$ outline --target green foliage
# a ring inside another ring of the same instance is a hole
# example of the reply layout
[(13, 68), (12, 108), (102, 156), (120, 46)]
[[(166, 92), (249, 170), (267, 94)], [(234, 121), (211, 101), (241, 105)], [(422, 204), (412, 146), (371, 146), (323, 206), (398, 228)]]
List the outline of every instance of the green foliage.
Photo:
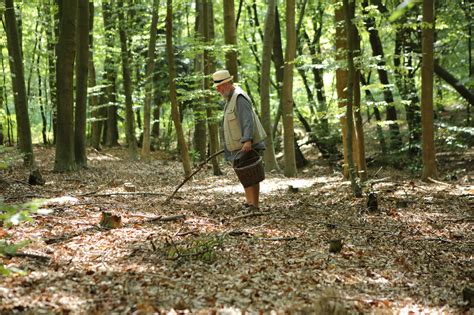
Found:
[(168, 245), (168, 249), (166, 254), (168, 259), (177, 260), (183, 260), (187, 261), (194, 260), (198, 260), (207, 263), (213, 263), (216, 259), (216, 249), (222, 247), (223, 240), (223, 236), (217, 235), (204, 235), (192, 240), (177, 244), (172, 243)]
[[(38, 211), (39, 203), (40, 205), (39, 199), (25, 204), (17, 205), (10, 205), (6, 204), (2, 201), (0, 201), (0, 223), (7, 227), (20, 224), (22, 222), (27, 222), (32, 220), (30, 214)], [(29, 242), (28, 240), (24, 240), (15, 243), (8, 240), (9, 236), (0, 234), (0, 257), (6, 257), (15, 255), (19, 249), (25, 247)], [(7, 267), (0, 263), (0, 275), (6, 276), (14, 272), (21, 272), (20, 269)]]
[(396, 9), (391, 15), (389, 19), (390, 22), (393, 22), (403, 16), (405, 13), (411, 9), (416, 5), (422, 1), (420, 0), (404, 0)]

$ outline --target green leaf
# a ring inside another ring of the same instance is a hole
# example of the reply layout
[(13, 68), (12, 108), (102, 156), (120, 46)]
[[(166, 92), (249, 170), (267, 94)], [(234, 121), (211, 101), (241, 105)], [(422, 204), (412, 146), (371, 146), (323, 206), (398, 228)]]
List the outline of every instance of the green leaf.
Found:
[(412, 8), (417, 4), (421, 2), (421, 0), (404, 0), (395, 10), (391, 15), (389, 18), (389, 22), (393, 22), (404, 15), (406, 12)]

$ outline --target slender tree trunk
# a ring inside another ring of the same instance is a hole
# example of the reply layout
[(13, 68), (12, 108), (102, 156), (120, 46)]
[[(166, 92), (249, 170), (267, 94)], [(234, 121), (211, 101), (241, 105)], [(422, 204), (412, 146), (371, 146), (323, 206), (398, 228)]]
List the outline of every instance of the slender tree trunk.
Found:
[(129, 59), (129, 53), (127, 41), (127, 36), (125, 27), (123, 10), (124, 10), (123, 2), (122, 0), (118, 2), (119, 21), (121, 21), (119, 31), (121, 45), (122, 67), (122, 72), (125, 97), (125, 130), (127, 145), (128, 145), (129, 155), (132, 160), (137, 160), (138, 158), (137, 143), (135, 135), (135, 122), (133, 110), (132, 89)]
[[(114, 42), (116, 31), (116, 20), (114, 10), (114, 1), (103, 1), (102, 6), (103, 22), (105, 31), (106, 53), (104, 64), (104, 83), (106, 86), (103, 92), (103, 96), (100, 103), (102, 106), (107, 105), (105, 111), (107, 119), (105, 123), (99, 121), (98, 130), (98, 136), (93, 136), (93, 142), (99, 145), (103, 125), (107, 136), (105, 142), (107, 146), (119, 146), (118, 137), (119, 139), (117, 121), (118, 123), (116, 99), (116, 79), (118, 71), (115, 65), (117, 63), (114, 54), (115, 47)], [(99, 118), (103, 118), (101, 109), (96, 115)]]
[(284, 142), (285, 164), (285, 168), (284, 172), (286, 177), (292, 177), (296, 176), (295, 146), (294, 141), (293, 103), (293, 74), (294, 62), (296, 55), (296, 39), (295, 16), (295, 0), (286, 0), (286, 27), (287, 37), (283, 84), (282, 95), (282, 110), (284, 130)]
[(283, 85), (284, 67), (284, 59), (282, 47), (281, 29), (280, 24), (280, 19), (279, 15), (278, 6), (276, 6), (275, 11), (275, 31), (273, 43), (273, 60), (274, 64), (277, 88), (278, 97), (280, 101), (277, 110), (273, 127), (272, 135), (275, 140), (278, 125), (281, 117), (282, 112), (282, 108), (281, 87)]
[[(211, 100), (208, 95), (205, 100), (206, 104), (206, 110), (209, 134), (209, 154), (210, 156), (216, 153), (219, 149), (218, 128), (218, 120), (213, 110)], [(204, 24), (204, 36), (206, 43), (206, 48), (211, 41), (212, 42), (215, 36), (214, 31), (214, 18), (212, 1), (207, 0), (203, 0), (203, 19), (208, 22)], [(206, 49), (204, 52), (204, 71), (205, 75), (204, 84), (204, 89), (209, 90), (211, 85), (209, 77), (215, 70), (215, 63), (210, 52)], [(217, 176), (223, 175), (218, 163), (218, 158), (215, 157), (211, 160), (213, 168), (213, 174)]]
[(144, 118), (143, 139), (141, 157), (145, 160), (149, 160), (151, 140), (150, 142), (151, 135), (150, 128), (151, 106), (153, 90), (153, 74), (155, 63), (155, 51), (157, 30), (158, 16), (158, 7), (159, 1), (155, 0), (153, 1), (152, 18), (150, 32), (150, 37), (149, 41), (147, 57), (146, 74), (145, 93), (144, 114)]
[[(353, 138), (355, 143), (357, 156), (356, 157), (358, 174), (361, 181), (366, 181), (368, 176), (367, 171), (367, 167), (365, 153), (365, 141), (360, 104), (361, 100), (360, 83), (361, 72), (359, 63), (354, 69), (353, 94), (353, 112), (355, 129), (355, 133)], [(353, 64), (355, 59), (360, 59), (360, 39), (358, 31), (355, 25), (351, 22), (350, 29), (351, 27), (351, 35), (350, 33), (353, 49)], [(355, 12), (351, 16), (351, 20), (354, 18)]]
[[(201, 97), (193, 107), (193, 111), (195, 120), (194, 133), (193, 141), (195, 150), (199, 153), (199, 161), (206, 161), (207, 143), (207, 130), (206, 115), (207, 117), (206, 107), (210, 105), (205, 103), (205, 97)], [(208, 4), (202, 1), (204, 0), (196, 0), (196, 23), (195, 27), (197, 40), (199, 42), (201, 38), (205, 38), (205, 30), (206, 25), (209, 21), (206, 20), (206, 13), (204, 13), (204, 6)], [(204, 64), (205, 62), (203, 54), (198, 54), (195, 59), (195, 71), (198, 75), (204, 73)], [(203, 88), (205, 89), (204, 83), (205, 79), (200, 82), (202, 82)]]
[[(38, 87), (38, 96), (40, 107), (41, 116), (42, 122), (42, 134), (43, 144), (48, 144), (47, 135), (47, 123), (45, 107), (46, 100), (43, 96), (42, 78), (39, 65), (40, 65), (40, 56), (42, 55), (38, 55), (37, 66), (36, 71), (37, 69)], [(46, 90), (46, 83), (45, 85), (45, 92)], [(2, 108), (1, 104), (0, 108)], [(41, 46), (40, 49), (41, 51)]]
[[(6, 113), (7, 125), (7, 140), (6, 145), (11, 146), (13, 141), (13, 137), (12, 132), (13, 127), (12, 126), (11, 115), (8, 104), (8, 97), (6, 93), (6, 70), (4, 61), (3, 54), (0, 53), (0, 57), (2, 70), (2, 88), (3, 86), (2, 93), (0, 97), (1, 97), (3, 101)], [(0, 107), (0, 108), (4, 108), (2, 107), (4, 106)]]
[(56, 148), (55, 171), (70, 171), (76, 168), (74, 156), (74, 100), (73, 95), (74, 61), (76, 52), (75, 47), (76, 34), (77, 0), (64, 0), (61, 2), (60, 15), (60, 31), (57, 49), (58, 58), (57, 61), (57, 84), (58, 88), (57, 107), (57, 129), (58, 131), (56, 139)]
[(271, 56), (274, 33), (276, 6), (276, 0), (269, 0), (267, 6), (262, 54), (262, 76), (260, 89), (261, 109), (261, 114), (262, 124), (267, 134), (265, 141), (266, 149), (264, 155), (266, 171), (279, 170), (278, 164), (276, 160), (272, 132), (270, 105), (270, 80)]
[[(100, 148), (100, 138), (101, 128), (103, 125), (103, 121), (98, 121), (99, 117), (98, 98), (95, 91), (89, 96), (89, 105), (92, 118), (91, 125), (91, 146), (97, 150), (101, 149)], [(94, 11), (94, 3), (89, 1), (89, 55), (88, 74), (89, 86), (95, 90), (97, 85), (96, 76), (96, 72), (94, 60), (93, 47), (93, 35)]]
[(76, 31), (77, 35), (76, 48), (77, 52), (76, 73), (76, 96), (75, 119), (75, 135), (74, 139), (75, 151), (75, 157), (76, 165), (80, 167), (87, 167), (86, 142), (86, 126), (87, 104), (87, 85), (89, 65), (89, 25), (89, 0), (78, 0), (77, 30)]
[[(347, 58), (345, 54), (348, 48), (347, 45), (347, 36), (344, 27), (345, 19), (343, 7), (338, 7), (335, 12), (336, 32), (336, 59), (338, 62), (342, 62)], [(347, 106), (347, 93), (346, 89), (348, 85), (348, 71), (342, 67), (338, 67), (336, 70), (336, 85), (338, 101), (338, 107), (343, 108)], [(345, 178), (349, 179), (349, 162), (348, 157), (349, 147), (347, 141), (348, 136), (347, 135), (348, 132), (347, 127), (348, 126), (347, 121), (348, 117), (347, 116), (341, 116), (340, 120), (342, 135), (344, 157), (343, 174)], [(350, 151), (352, 155), (352, 150), (350, 150)]]
[(352, 153), (353, 133), (353, 96), (356, 71), (353, 58), (355, 47), (354, 38), (351, 34), (353, 25), (352, 23), (353, 13), (352, 15), (348, 0), (343, 0), (343, 8), (345, 19), (345, 29), (348, 49), (347, 53), (348, 69), (347, 88), (346, 121), (347, 125), (346, 130), (347, 128), (346, 140), (348, 152), (347, 152), (349, 168), (349, 176), (351, 183), (352, 191), (355, 197), (362, 197), (361, 189), (356, 180), (356, 175)]
[[(387, 103), (387, 109), (386, 116), (387, 120), (391, 122), (389, 126), (390, 132), (390, 140), (391, 138), (390, 146), (393, 151), (399, 150), (401, 148), (402, 142), (398, 123), (397, 122), (397, 114), (395, 106), (393, 105), (394, 101), (393, 94), (389, 86), (388, 74), (385, 68), (386, 65), (382, 43), (378, 31), (375, 26), (375, 18), (368, 17), (364, 20), (368, 33), (369, 31), (369, 39), (372, 50), (372, 55), (375, 57), (380, 58), (377, 64), (377, 71), (379, 76), (380, 82), (384, 85), (383, 89), (385, 102)], [(364, 8), (368, 6), (367, 0), (363, 1)]]
[(239, 78), (238, 73), (238, 68), (237, 39), (235, 17), (234, 0), (224, 0), (224, 30), (225, 44), (230, 46), (226, 52), (226, 67), (230, 74), (234, 76), (233, 81), (237, 83)]
[(421, 113), (422, 121), (423, 167), (422, 178), (425, 180), (432, 178), (436, 179), (438, 175), (436, 162), (434, 138), (433, 99), (433, 84), (434, 62), (434, 26), (435, 22), (434, 17), (434, 0), (423, 0), (423, 17), (422, 40), (422, 109)]
[(446, 69), (439, 65), (438, 61), (434, 61), (434, 71), (438, 76), (444, 80), (454, 88), (471, 106), (474, 106), (474, 93), (472, 92), (449, 72)]
[(166, 30), (166, 44), (167, 50), (168, 74), (170, 89), (170, 99), (172, 107), (172, 114), (178, 140), (178, 144), (181, 150), (181, 154), (185, 177), (188, 177), (191, 173), (191, 165), (189, 157), (188, 147), (185, 140), (178, 108), (178, 104), (175, 79), (176, 75), (174, 63), (173, 34), (173, 26), (172, 21), (173, 15), (172, 0), (167, 0)]
[(16, 20), (13, 0), (5, 0), (5, 15), (7, 42), (10, 59), (10, 69), (12, 80), (17, 125), (18, 147), (23, 157), (24, 164), (29, 167), (34, 166), (34, 159), (28, 110), (28, 103), (26, 91), (24, 72), (17, 20)]

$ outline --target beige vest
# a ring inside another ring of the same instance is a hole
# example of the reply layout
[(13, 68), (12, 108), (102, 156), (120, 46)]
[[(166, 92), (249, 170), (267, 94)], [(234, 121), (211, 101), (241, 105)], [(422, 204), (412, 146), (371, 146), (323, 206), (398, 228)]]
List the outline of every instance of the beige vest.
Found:
[[(226, 105), (224, 115), (224, 137), (226, 147), (230, 151), (240, 150), (243, 145), (240, 141), (242, 134), (239, 122), (236, 115), (236, 102), (238, 95), (242, 95), (251, 103), (250, 98), (240, 87), (236, 86), (233, 95)], [(265, 131), (258, 117), (252, 107), (253, 123), (254, 127), (252, 139), (253, 144), (258, 143), (265, 139), (266, 135)]]

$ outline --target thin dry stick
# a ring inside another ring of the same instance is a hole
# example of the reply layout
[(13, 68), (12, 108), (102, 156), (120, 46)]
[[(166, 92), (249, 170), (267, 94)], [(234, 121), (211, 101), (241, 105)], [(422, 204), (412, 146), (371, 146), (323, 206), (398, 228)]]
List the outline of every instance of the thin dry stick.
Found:
[(163, 203), (164, 204), (170, 201), (174, 196), (179, 189), (190, 179), (197, 173), (198, 173), (207, 162), (218, 155), (224, 152), (224, 150), (221, 150), (217, 152), (208, 157), (205, 161), (198, 165), (198, 166), (194, 172), (183, 180), (183, 181), (174, 191)]

